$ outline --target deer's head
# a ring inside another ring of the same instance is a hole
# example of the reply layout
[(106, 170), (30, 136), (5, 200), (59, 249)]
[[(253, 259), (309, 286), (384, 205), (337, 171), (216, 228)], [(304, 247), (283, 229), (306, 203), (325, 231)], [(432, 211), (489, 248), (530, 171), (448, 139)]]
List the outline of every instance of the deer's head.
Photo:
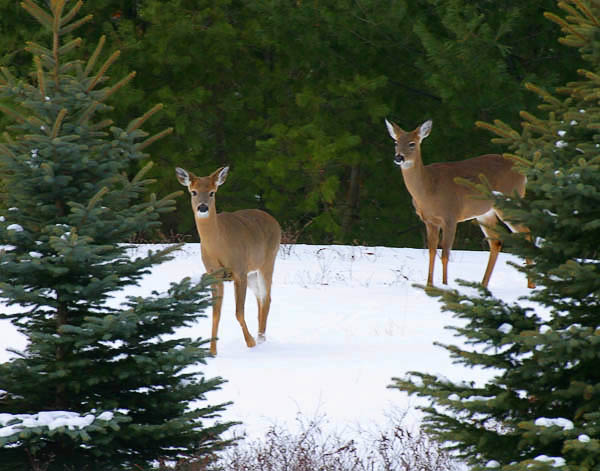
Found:
[(191, 198), (191, 203), (194, 213), (197, 218), (205, 218), (209, 216), (211, 208), (214, 214), (215, 208), (215, 195), (219, 186), (225, 182), (229, 167), (224, 167), (220, 168), (208, 176), (203, 177), (199, 177), (188, 171), (182, 168), (176, 167), (176, 173), (177, 179), (182, 185), (187, 187)]
[(389, 134), (395, 142), (395, 150), (394, 163), (404, 169), (408, 169), (414, 166), (415, 161), (420, 158), (420, 144), (430, 133), (432, 126), (432, 122), (430, 119), (412, 131), (407, 132), (394, 123), (390, 122), (386, 119), (385, 121)]

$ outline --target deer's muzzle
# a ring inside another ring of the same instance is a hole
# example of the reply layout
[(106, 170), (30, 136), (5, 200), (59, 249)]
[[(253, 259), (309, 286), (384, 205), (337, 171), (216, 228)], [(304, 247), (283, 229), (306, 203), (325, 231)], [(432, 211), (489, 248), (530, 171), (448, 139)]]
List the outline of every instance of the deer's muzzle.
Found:
[(394, 159), (394, 163), (399, 166), (401, 166), (405, 161), (404, 155), (402, 154), (396, 154)]
[(209, 213), (209, 207), (206, 203), (202, 203), (197, 206), (196, 210), (199, 217), (207, 217)]

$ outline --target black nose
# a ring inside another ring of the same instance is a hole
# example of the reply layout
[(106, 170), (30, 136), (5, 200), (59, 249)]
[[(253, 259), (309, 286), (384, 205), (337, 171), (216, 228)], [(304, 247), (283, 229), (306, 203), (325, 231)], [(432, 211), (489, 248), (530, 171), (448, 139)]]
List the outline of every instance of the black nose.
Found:
[(394, 163), (397, 165), (401, 165), (405, 160), (404, 155), (402, 154), (396, 154), (394, 159)]
[(207, 204), (203, 203), (199, 205), (198, 204), (197, 210), (198, 212), (203, 213), (208, 212), (209, 209)]

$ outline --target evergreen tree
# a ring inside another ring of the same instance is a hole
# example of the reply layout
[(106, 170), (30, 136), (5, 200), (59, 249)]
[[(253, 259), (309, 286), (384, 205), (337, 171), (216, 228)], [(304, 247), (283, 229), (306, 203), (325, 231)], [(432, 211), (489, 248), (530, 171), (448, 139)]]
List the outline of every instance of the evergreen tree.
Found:
[(464, 346), (444, 345), (456, 362), (467, 366), (494, 370), (495, 377), (479, 385), (460, 383), (420, 372), (413, 372), (403, 379), (395, 379), (395, 387), (429, 399), (431, 405), (424, 407), (427, 428), (441, 441), (446, 442), (476, 469), (529, 470), (591, 470), (600, 468), (600, 331), (598, 320), (600, 313), (600, 266), (598, 244), (600, 237), (600, 148), (598, 95), (600, 91), (600, 4), (583, 0), (569, 0), (558, 4), (567, 14), (562, 17), (547, 12), (545, 16), (560, 25), (564, 34), (559, 42), (577, 49), (585, 67), (578, 70), (580, 80), (571, 82), (552, 93), (533, 85), (527, 85), (544, 101), (539, 107), (541, 117), (522, 111), (522, 131), (518, 132), (499, 120), (492, 124), (478, 123), (498, 134), (497, 142), (510, 147), (510, 156), (520, 162), (528, 180), (528, 194), (525, 199), (489, 193), (484, 182), (478, 186), (488, 198), (494, 198), (510, 220), (530, 226), (535, 241), (504, 234), (503, 238), (510, 241), (519, 256), (533, 259), (533, 265), (520, 268), (540, 286), (521, 303), (507, 304), (482, 288), (476, 297), (455, 291), (432, 290), (432, 294), (441, 297), (445, 309), (466, 322), (463, 327), (452, 327), (465, 341)]
[(34, 55), (33, 81), (20, 80), (3, 67), (0, 81), (1, 111), (13, 121), (0, 143), (0, 169), (8, 208), (0, 218), (1, 267), (0, 272), (0, 297), (13, 311), (0, 315), (10, 320), (28, 340), (27, 348), (0, 366), (0, 462), (3, 470), (128, 469), (148, 466), (154, 460), (205, 456), (229, 444), (220, 436), (232, 423), (219, 423), (218, 416), (227, 404), (202, 405), (206, 394), (222, 385), (222, 378), (205, 379), (194, 367), (209, 355), (203, 339), (177, 338), (177, 330), (197, 320), (209, 303), (208, 280), (173, 282), (166, 292), (118, 300), (121, 289), (135, 285), (155, 265), (170, 259), (177, 246), (146, 253), (123, 243), (136, 231), (156, 228), (161, 213), (172, 210), (174, 193), (158, 200), (153, 194), (144, 202), (141, 198), (151, 181), (144, 177), (152, 165), (148, 163), (130, 180), (126, 171), (146, 157), (145, 148), (171, 130), (150, 136), (140, 128), (161, 106), (157, 106), (120, 129), (107, 117), (109, 98), (131, 80), (134, 73), (109, 86), (106, 72), (119, 55), (118, 51), (102, 61), (104, 38), (86, 62), (72, 58), (81, 41), (71, 34), (90, 17), (77, 18), (82, 1), (50, 0), (48, 10), (31, 0), (23, 1), (24, 9), (52, 34), (47, 46), (30, 41), (26, 49)]

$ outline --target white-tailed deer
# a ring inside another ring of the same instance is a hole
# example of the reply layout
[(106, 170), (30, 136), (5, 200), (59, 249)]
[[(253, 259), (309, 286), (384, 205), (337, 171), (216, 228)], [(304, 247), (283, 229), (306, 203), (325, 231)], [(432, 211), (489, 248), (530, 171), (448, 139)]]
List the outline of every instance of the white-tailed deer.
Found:
[(212, 335), (210, 348), (211, 354), (216, 355), (216, 344), (224, 290), (222, 281), (234, 280), (236, 317), (241, 326), (247, 347), (254, 347), (256, 342), (248, 330), (244, 315), (244, 309), (247, 287), (249, 286), (255, 294), (258, 302), (258, 339), (259, 343), (265, 340), (265, 334), (271, 299), (271, 289), (274, 265), (281, 238), (280, 224), (270, 215), (256, 208), (216, 214), (215, 195), (219, 186), (225, 182), (229, 167), (223, 167), (208, 176), (199, 177), (181, 168), (176, 168), (176, 175), (179, 182), (189, 189), (196, 227), (201, 241), (201, 256), (207, 272), (216, 275), (221, 281), (213, 285), (212, 291), (213, 297)]
[[(406, 132), (397, 125), (386, 120), (388, 132), (395, 142), (395, 154), (394, 163), (401, 167), (404, 182), (411, 196), (417, 214), (426, 225), (429, 265), (427, 284), (432, 287), (434, 266), (439, 238), (439, 231), (442, 230), (442, 249), (443, 283), (448, 284), (447, 266), (458, 222), (473, 219), (477, 220), (489, 243), (490, 255), (482, 284), (487, 287), (502, 244), (493, 228), (502, 217), (498, 209), (494, 207), (492, 201), (475, 198), (476, 192), (463, 184), (457, 183), (456, 178), (468, 179), (475, 183), (481, 183), (480, 176), (484, 175), (493, 190), (509, 195), (516, 193), (522, 197), (525, 193), (526, 177), (513, 169), (513, 162), (497, 154), (487, 154), (461, 161), (424, 165), (421, 156), (421, 143), (430, 133), (432, 126), (432, 120), (427, 121), (412, 131)], [(527, 228), (513, 225), (505, 221), (511, 231), (529, 232)], [(533, 287), (532, 283), (528, 282), (528, 287)]]

